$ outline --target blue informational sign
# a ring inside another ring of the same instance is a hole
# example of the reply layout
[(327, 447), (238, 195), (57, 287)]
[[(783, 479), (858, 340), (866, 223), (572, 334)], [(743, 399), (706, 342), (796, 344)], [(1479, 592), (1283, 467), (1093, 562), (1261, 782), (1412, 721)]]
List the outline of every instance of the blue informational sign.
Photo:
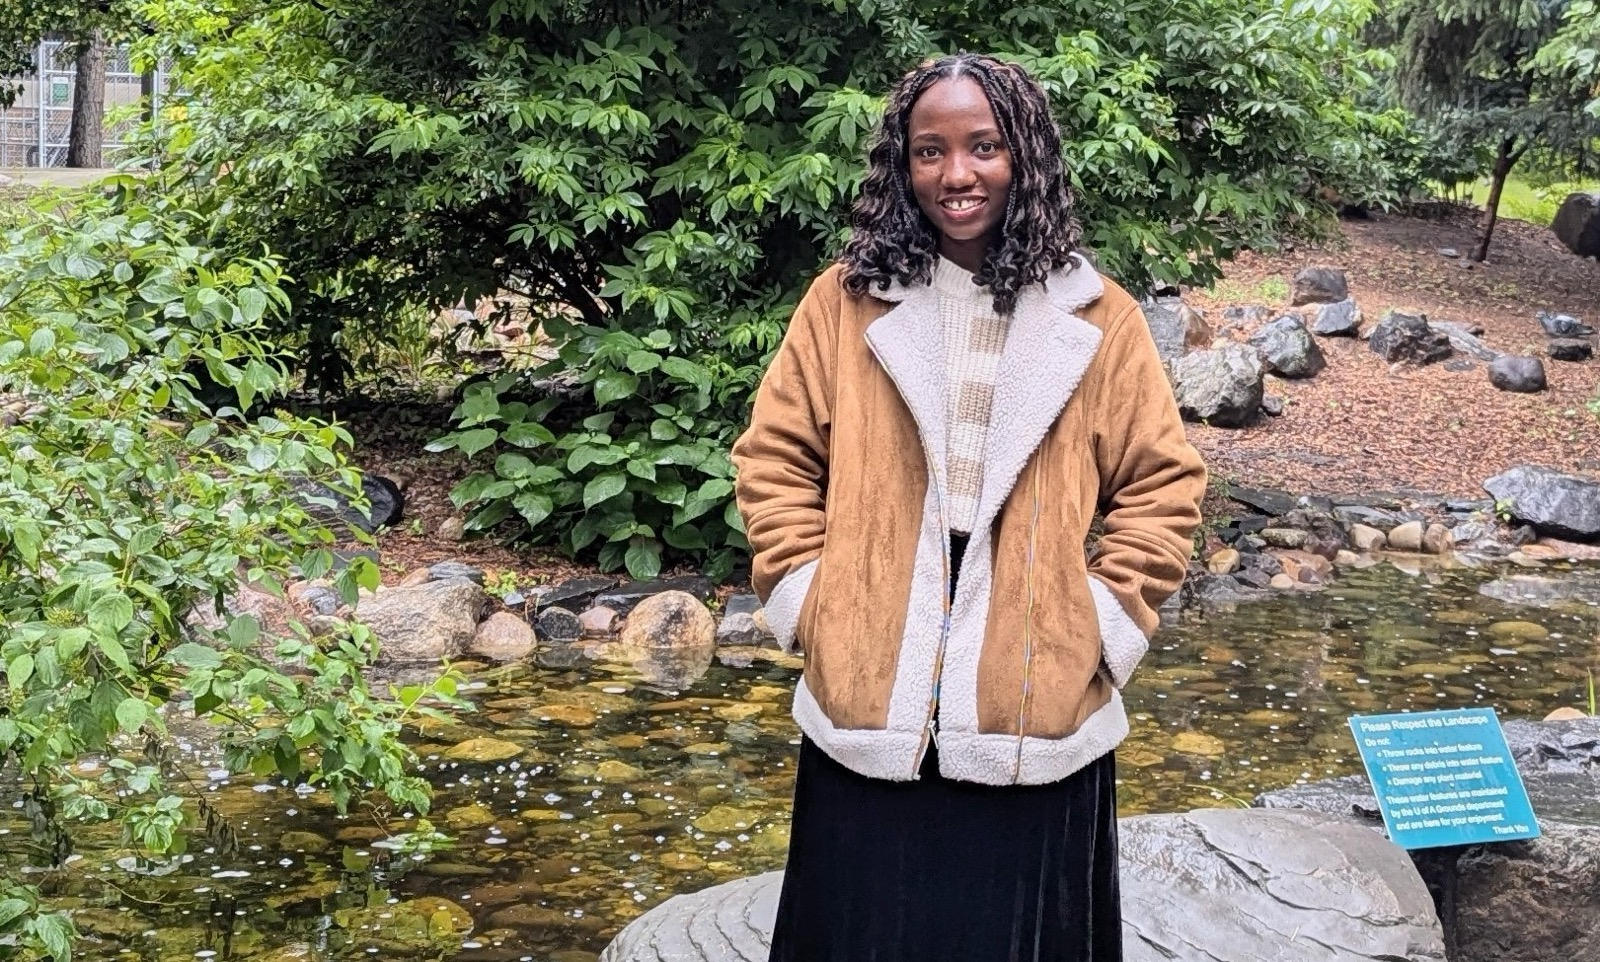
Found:
[(1349, 722), (1391, 839), (1406, 850), (1533, 838), (1541, 834), (1532, 807), (1493, 709), (1483, 708), (1350, 717)]

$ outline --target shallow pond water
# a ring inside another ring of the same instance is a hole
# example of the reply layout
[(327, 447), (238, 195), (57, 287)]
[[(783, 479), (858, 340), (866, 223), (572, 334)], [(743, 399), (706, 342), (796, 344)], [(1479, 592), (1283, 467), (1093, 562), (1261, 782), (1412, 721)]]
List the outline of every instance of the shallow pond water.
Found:
[[(78, 828), (78, 857), (57, 872), (30, 871), (27, 827), (17, 807), (0, 810), (0, 867), (36, 882), (78, 913), (81, 959), (435, 959), (591, 962), (619, 926), (673, 894), (782, 866), (787, 838), (787, 807), (798, 735), (788, 713), (796, 663), (768, 655), (743, 668), (718, 664), (681, 690), (669, 691), (631, 667), (599, 663), (561, 669), (522, 667), (485, 672), (464, 693), (480, 710), (416, 732), (415, 741), (437, 793), (432, 822), (455, 836), (454, 846), (420, 860), (384, 847), (385, 840), (417, 826), (409, 817), (381, 824), (368, 812), (337, 816), (320, 793), (226, 777), (211, 750), (194, 745), (191, 763), (240, 838), (239, 855), (224, 859), (198, 845), (191, 860), (165, 875), (140, 874), (112, 831)], [(1120, 805), (1123, 815), (1245, 803), (1257, 791), (1360, 770), (1345, 719), (1353, 713), (1487, 704), (1509, 717), (1540, 717), (1556, 707), (1585, 705), (1589, 673), (1600, 669), (1600, 611), (1592, 603), (1511, 605), (1480, 590), (1500, 573), (1457, 568), (1412, 574), (1381, 565), (1344, 574), (1334, 587), (1210, 614), (1192, 612), (1162, 631), (1127, 696), (1133, 732), (1118, 753)]]

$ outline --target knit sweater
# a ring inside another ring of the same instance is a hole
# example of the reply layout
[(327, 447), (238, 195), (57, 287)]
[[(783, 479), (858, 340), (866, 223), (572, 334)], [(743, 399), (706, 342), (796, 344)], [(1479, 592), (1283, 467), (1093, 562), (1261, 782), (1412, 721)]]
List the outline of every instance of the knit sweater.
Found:
[(949, 527), (953, 532), (970, 533), (975, 520), (984, 472), (984, 450), (991, 422), (997, 375), (1009, 325), (994, 313), (992, 292), (973, 283), (974, 274), (941, 256), (934, 267), (932, 284), (938, 295), (938, 312), (945, 356), (946, 450), (945, 471), (949, 501), (947, 506)]

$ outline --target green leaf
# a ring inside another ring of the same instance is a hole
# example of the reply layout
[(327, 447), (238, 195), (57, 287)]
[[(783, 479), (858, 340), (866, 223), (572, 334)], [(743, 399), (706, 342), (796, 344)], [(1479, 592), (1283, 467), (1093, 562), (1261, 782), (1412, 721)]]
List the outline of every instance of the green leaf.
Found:
[(71, 955), (71, 943), (76, 934), (74, 927), (67, 917), (59, 913), (39, 914), (33, 921), (34, 933), (54, 962), (69, 962)]
[(664, 418), (658, 418), (651, 423), (650, 435), (653, 440), (660, 441), (670, 441), (676, 439), (679, 435), (679, 430), (671, 421)]
[(661, 359), (659, 355), (649, 351), (634, 351), (629, 354), (626, 361), (626, 367), (635, 374), (642, 374), (656, 369), (661, 366)]
[(166, 660), (183, 667), (191, 669), (214, 669), (220, 667), (223, 662), (222, 655), (216, 650), (194, 642), (187, 642), (179, 645), (166, 654)]
[(499, 432), (492, 428), (478, 428), (454, 435), (457, 447), (468, 456), (474, 455), (495, 443), (499, 436)]
[(638, 378), (630, 373), (616, 371), (609, 371), (604, 373), (596, 380), (594, 390), (595, 403), (600, 406), (632, 396), (638, 388)]
[(131, 696), (122, 700), (115, 709), (115, 715), (119, 728), (125, 733), (131, 734), (136, 732), (143, 726), (149, 715), (149, 704), (140, 698)]
[(520, 422), (509, 425), (501, 434), (502, 439), (507, 443), (527, 448), (554, 443), (556, 439), (553, 433), (541, 425), (533, 422)]
[(251, 287), (239, 289), (237, 296), (239, 310), (245, 321), (252, 323), (260, 320), (264, 315), (268, 306), (267, 297), (258, 289)]
[(33, 675), (35, 660), (34, 655), (28, 652), (24, 652), (7, 662), (7, 683), (10, 687), (20, 689)]
[(583, 494), (583, 506), (588, 509), (623, 492), (627, 486), (626, 476), (620, 473), (609, 473), (598, 477), (592, 480), (585, 486)]
[(119, 632), (133, 621), (134, 607), (128, 596), (120, 592), (113, 591), (102, 594), (97, 598), (87, 613), (88, 622), (92, 626), (113, 632)]
[(552, 513), (554, 505), (551, 498), (541, 493), (535, 492), (524, 492), (513, 498), (513, 505), (528, 525), (533, 526), (540, 524)]
[(631, 577), (637, 580), (649, 580), (658, 576), (661, 569), (661, 544), (653, 539), (634, 538), (630, 543), (625, 556), (625, 565)]

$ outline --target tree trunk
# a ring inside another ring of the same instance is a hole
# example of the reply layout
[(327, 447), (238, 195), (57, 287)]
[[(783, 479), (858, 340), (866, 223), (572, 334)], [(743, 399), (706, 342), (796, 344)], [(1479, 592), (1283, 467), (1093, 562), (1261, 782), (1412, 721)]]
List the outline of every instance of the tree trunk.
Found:
[(1522, 151), (1515, 151), (1515, 137), (1507, 137), (1501, 141), (1492, 174), (1491, 186), (1486, 202), (1479, 243), (1471, 255), (1471, 261), (1482, 262), (1486, 260), (1498, 218), (1498, 209), (1506, 180), (1512, 168), (1521, 155)]
[(103, 166), (103, 154), (107, 47), (101, 30), (94, 30), (76, 59), (76, 72), (67, 164), (70, 168), (97, 168)]

